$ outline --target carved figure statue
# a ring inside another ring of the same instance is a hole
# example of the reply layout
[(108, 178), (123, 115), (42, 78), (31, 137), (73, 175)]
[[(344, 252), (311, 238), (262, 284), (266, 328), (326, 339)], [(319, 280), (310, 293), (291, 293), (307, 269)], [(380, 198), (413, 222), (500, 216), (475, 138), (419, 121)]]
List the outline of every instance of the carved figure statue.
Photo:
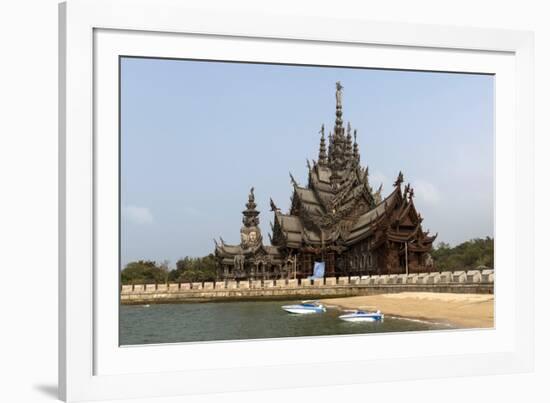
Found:
[(336, 95), (336, 101), (338, 106), (341, 106), (342, 102), (342, 91), (343, 87), (340, 82), (341, 81), (337, 81), (336, 84), (336, 90), (337, 88)]

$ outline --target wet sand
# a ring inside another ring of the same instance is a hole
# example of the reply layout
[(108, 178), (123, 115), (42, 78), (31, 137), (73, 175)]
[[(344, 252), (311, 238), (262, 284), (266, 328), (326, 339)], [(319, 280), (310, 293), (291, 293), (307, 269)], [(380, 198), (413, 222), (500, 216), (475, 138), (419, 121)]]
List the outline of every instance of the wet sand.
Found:
[(454, 327), (465, 328), (494, 328), (494, 294), (462, 294), (418, 292), (403, 292), (405, 293), (386, 294), (326, 299), (321, 300), (326, 306), (334, 305), (344, 309), (380, 310), (387, 315), (419, 319), (437, 322), (446, 323)]

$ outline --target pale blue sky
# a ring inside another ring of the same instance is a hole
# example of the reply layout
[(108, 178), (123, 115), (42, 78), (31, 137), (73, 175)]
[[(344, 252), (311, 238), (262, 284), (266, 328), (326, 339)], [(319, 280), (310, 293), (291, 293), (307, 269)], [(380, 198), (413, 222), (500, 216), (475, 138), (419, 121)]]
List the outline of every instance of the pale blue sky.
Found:
[(213, 239), (222, 236), (227, 243), (238, 243), (242, 215), (249, 188), (254, 185), (260, 216), (260, 224), (266, 243), (272, 214), (269, 210), (269, 196), (285, 211), (289, 206), (291, 193), (289, 170), (302, 185), (306, 182), (306, 158), (317, 159), (320, 125), (332, 128), (335, 116), (335, 82), (340, 80), (344, 87), (343, 102), (344, 120), (357, 129), (362, 163), (369, 165), (372, 186), (384, 185), (384, 196), (388, 193), (400, 169), (415, 188), (416, 204), (424, 218), (424, 228), (439, 233), (438, 240), (455, 244), (474, 237), (493, 236), (493, 111), (494, 77), (482, 75), (212, 62), (123, 58), (121, 64), (121, 148), (122, 264), (138, 259), (167, 260), (174, 266), (177, 259), (184, 256), (203, 256), (213, 251)]

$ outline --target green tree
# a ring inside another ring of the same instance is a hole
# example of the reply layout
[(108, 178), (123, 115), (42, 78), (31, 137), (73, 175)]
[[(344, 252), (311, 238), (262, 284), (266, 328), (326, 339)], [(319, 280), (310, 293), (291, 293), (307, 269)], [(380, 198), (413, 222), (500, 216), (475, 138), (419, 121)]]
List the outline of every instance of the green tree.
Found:
[(131, 262), (127, 264), (121, 273), (121, 280), (123, 284), (133, 284), (156, 283), (163, 283), (167, 281), (168, 277), (168, 271), (167, 266), (157, 266), (156, 262), (140, 260), (139, 261)]
[(432, 253), (433, 258), (437, 269), (441, 271), (454, 270), (469, 270), (484, 266), (485, 267), (494, 268), (494, 239), (489, 236), (484, 239), (479, 238), (470, 240), (453, 247), (445, 243), (440, 243)]
[(210, 254), (207, 256), (198, 258), (194, 258), (187, 256), (181, 259), (176, 262), (176, 269), (171, 271), (169, 274), (169, 280), (175, 282), (195, 282), (214, 281), (216, 278), (216, 264), (214, 254)]

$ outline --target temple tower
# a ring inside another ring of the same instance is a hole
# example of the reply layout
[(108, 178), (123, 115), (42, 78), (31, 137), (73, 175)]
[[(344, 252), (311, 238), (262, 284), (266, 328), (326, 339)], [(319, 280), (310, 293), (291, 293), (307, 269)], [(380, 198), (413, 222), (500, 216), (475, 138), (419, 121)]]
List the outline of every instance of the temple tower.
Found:
[(254, 187), (252, 187), (249, 192), (248, 201), (246, 205), (246, 209), (242, 212), (243, 216), (243, 225), (240, 230), (241, 238), (241, 246), (245, 249), (257, 246), (257, 245), (261, 244), (262, 240), (261, 232), (259, 226), (259, 211), (255, 209), (257, 206), (255, 202)]

